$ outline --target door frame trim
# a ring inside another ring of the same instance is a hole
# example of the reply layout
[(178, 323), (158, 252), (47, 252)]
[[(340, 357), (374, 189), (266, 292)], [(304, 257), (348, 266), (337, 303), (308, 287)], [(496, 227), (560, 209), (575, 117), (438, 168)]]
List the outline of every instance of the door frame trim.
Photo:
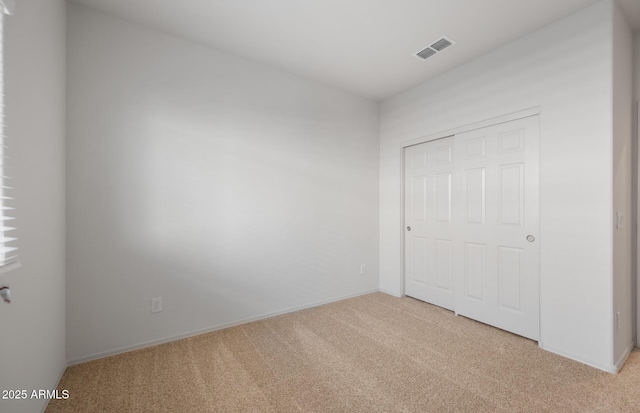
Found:
[(400, 297), (406, 296), (406, 285), (405, 281), (406, 277), (405, 258), (405, 234), (404, 230), (406, 226), (405, 207), (405, 148), (416, 145), (470, 131), (499, 124), (534, 116), (538, 116), (542, 113), (540, 106), (536, 106), (507, 114), (449, 129), (401, 142), (399, 146), (400, 168), (400, 272)]

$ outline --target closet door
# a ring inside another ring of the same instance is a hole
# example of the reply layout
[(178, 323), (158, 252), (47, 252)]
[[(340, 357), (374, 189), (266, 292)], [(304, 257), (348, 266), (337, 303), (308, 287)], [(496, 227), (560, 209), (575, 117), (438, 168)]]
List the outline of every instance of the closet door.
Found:
[(455, 260), (458, 264), (455, 268), (455, 311), (459, 314), (535, 340), (539, 340), (539, 253), (538, 224), (539, 218), (538, 117), (534, 116), (456, 135), (454, 149), (456, 166), (453, 179)]
[(452, 310), (454, 306), (453, 281), (453, 268), (452, 185), (454, 162), (454, 138), (450, 137), (405, 148), (405, 293), (410, 296)]
[(454, 311), (459, 314), (535, 340), (539, 340), (539, 307), (538, 174), (538, 116), (532, 116), (405, 148), (405, 209), (404, 214), (405, 294)]

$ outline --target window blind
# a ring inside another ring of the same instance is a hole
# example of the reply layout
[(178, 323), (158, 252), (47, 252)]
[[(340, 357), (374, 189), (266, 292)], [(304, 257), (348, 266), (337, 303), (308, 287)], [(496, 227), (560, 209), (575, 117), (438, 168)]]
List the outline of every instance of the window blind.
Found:
[(12, 0), (0, 0), (0, 5), (2, 8), (0, 15), (0, 206), (0, 267), (4, 266), (17, 261), (17, 247), (15, 246), (16, 236), (11, 236), (15, 230), (15, 225), (11, 225), (14, 219), (11, 192), (9, 168), (7, 164), (7, 154), (8, 146), (5, 131), (5, 102), (4, 65), (4, 30), (5, 14), (9, 14), (13, 12), (13, 8), (15, 4)]

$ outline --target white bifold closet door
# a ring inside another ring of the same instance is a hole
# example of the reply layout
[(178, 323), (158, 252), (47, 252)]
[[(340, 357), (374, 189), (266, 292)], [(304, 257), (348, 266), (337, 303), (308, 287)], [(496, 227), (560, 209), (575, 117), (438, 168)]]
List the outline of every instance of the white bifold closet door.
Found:
[(467, 132), (405, 148), (405, 294), (452, 310), (457, 313), (535, 340), (539, 340), (539, 307), (538, 186), (538, 117), (534, 116)]

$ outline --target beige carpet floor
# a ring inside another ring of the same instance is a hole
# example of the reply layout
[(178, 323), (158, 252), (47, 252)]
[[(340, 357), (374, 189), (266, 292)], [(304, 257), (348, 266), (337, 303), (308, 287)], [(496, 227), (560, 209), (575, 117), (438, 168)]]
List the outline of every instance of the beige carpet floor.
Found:
[(640, 351), (633, 351), (619, 375), (612, 375), (539, 349), (534, 342), (462, 317), (456, 317), (450, 312), (410, 298), (397, 299), (379, 292), (323, 306), (69, 367), (60, 382), (59, 390), (69, 390), (69, 400), (51, 400), (46, 412), (447, 412), (640, 412)]

